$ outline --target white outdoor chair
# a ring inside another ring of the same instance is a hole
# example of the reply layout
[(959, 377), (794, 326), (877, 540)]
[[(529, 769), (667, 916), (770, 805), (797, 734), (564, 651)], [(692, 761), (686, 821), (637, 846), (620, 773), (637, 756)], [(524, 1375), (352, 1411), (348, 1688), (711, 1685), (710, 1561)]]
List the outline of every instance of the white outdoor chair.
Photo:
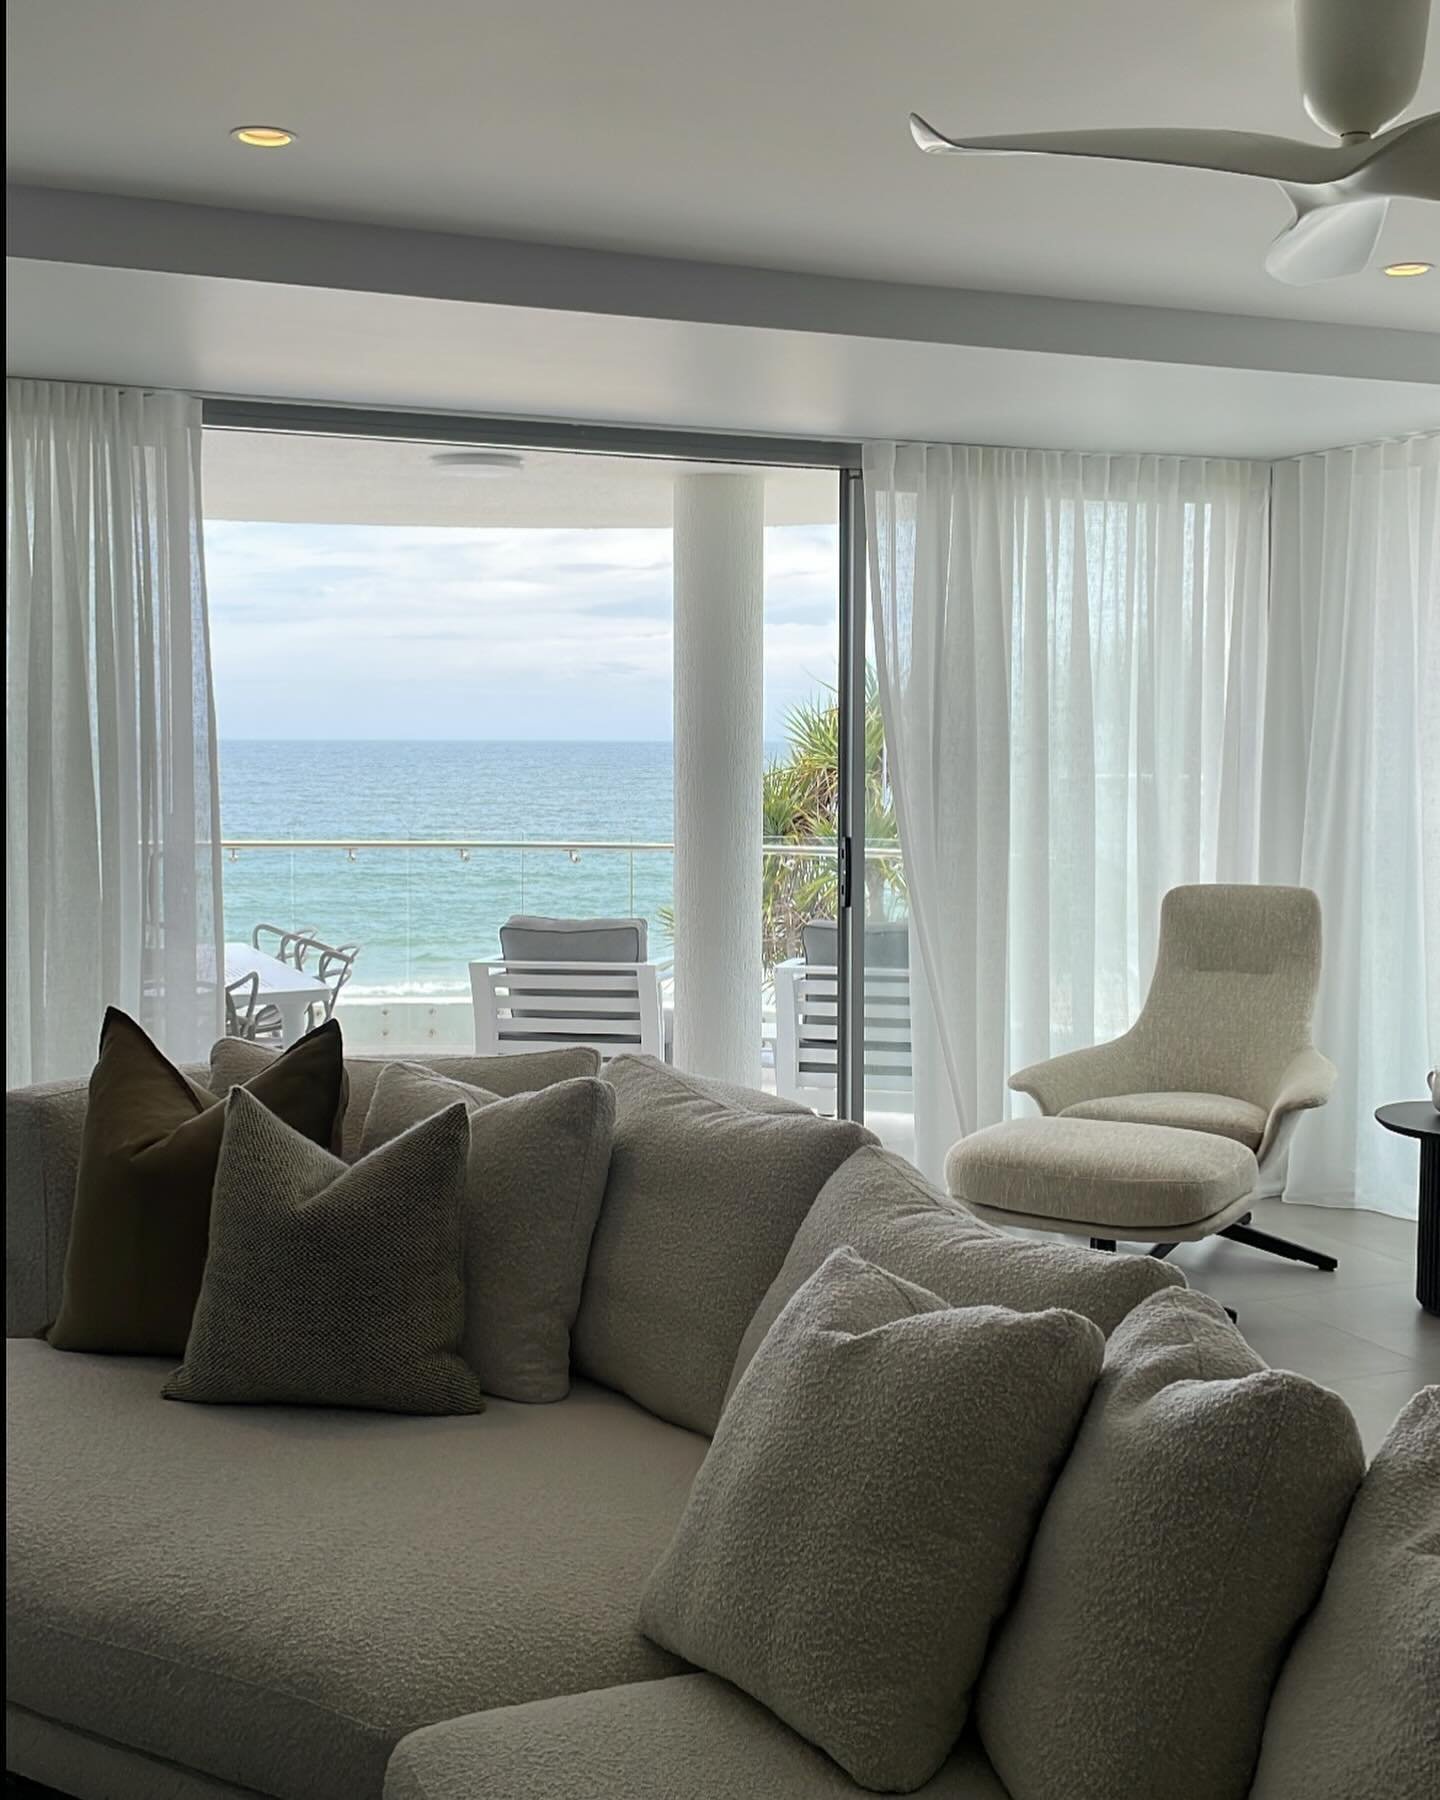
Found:
[(315, 928), (288, 929), (267, 923), (260, 923), (255, 926), (252, 933), (252, 944), (254, 948), (275, 956), (280, 961), (298, 968), (303, 967), (307, 947), (315, 941)]
[(224, 985), (224, 990), (227, 1036), (248, 1039), (254, 1039), (257, 1013), (259, 978), (258, 973), (252, 972)]
[(477, 1055), (512, 1055), (532, 1053), (568, 1044), (596, 1048), (603, 1061), (628, 1052), (662, 1057), (661, 971), (652, 963), (520, 960), (476, 961), (470, 964)]
[[(283, 932), (277, 926), (256, 926), (254, 937), (255, 948), (261, 948), (259, 940), (261, 932), (279, 932), (282, 939), (279, 950), (274, 952), (280, 961), (313, 973), (327, 990), (324, 1001), (317, 1000), (308, 1009), (308, 1030), (332, 1019), (340, 992), (351, 978), (360, 950), (358, 945), (333, 946), (318, 938), (311, 932)], [(283, 1043), (283, 1023), (279, 1011), (272, 1005), (252, 1009), (244, 1035), (257, 1041)]]
[(501, 958), (495, 962), (471, 964), (477, 1054), (521, 1054), (565, 1044), (593, 1046), (605, 1060), (625, 1052), (664, 1056), (664, 1036), (660, 968), (647, 960), (647, 923), (643, 918), (571, 919), (516, 915), (500, 927)]
[[(773, 969), (776, 1012), (775, 1086), (779, 1095), (820, 1110), (835, 1108), (837, 1087), (838, 933), (833, 921), (814, 921), (803, 929), (806, 956), (787, 959)], [(867, 927), (865, 935), (864, 1056), (866, 1094), (913, 1096), (911, 1002), (907, 927), (902, 923)]]

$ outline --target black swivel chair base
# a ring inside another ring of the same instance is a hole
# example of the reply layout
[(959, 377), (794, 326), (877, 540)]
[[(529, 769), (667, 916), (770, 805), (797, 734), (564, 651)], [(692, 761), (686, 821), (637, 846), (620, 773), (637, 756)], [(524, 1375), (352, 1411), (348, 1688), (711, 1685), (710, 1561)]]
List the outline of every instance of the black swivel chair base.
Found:
[[(1332, 1272), (1338, 1268), (1338, 1260), (1331, 1255), (1253, 1227), (1250, 1222), (1252, 1214), (1245, 1214), (1238, 1220), (1220, 1230), (1216, 1235), (1247, 1246), (1312, 1266), (1321, 1272)], [(1153, 1244), (1148, 1254), (1158, 1259), (1165, 1259), (1178, 1246), (1175, 1242)], [(1090, 1237), (1091, 1248), (1108, 1251), (1115, 1251), (1117, 1239)]]
[(1248, 1213), (1244, 1218), (1225, 1228), (1218, 1234), (1235, 1242), (1298, 1262), (1305, 1263), (1323, 1272), (1332, 1272), (1338, 1268), (1338, 1261), (1335, 1257), (1306, 1246), (1252, 1227)]
[[(1339, 1267), (1335, 1257), (1253, 1227), (1250, 1222), (1251, 1214), (1246, 1215), (1215, 1234), (1247, 1246), (1312, 1266), (1322, 1272), (1331, 1272)], [(1154, 1244), (1147, 1254), (1162, 1261), (1178, 1247), (1174, 1241)], [(1114, 1253), (1117, 1248), (1117, 1239), (1090, 1237), (1090, 1248)], [(1236, 1310), (1228, 1306), (1224, 1309), (1232, 1321), (1239, 1320)]]

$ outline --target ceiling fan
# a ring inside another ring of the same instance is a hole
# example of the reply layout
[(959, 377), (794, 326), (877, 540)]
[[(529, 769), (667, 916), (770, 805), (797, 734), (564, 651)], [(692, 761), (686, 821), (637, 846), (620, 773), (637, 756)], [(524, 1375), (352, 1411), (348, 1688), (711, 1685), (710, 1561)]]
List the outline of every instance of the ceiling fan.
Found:
[(1110, 129), (963, 138), (949, 138), (912, 113), (911, 133), (920, 150), (935, 154), (1081, 157), (1222, 171), (1277, 182), (1294, 206), (1294, 217), (1269, 247), (1264, 266), (1274, 278), (1299, 286), (1357, 273), (1366, 266), (1376, 247), (1391, 197), (1440, 200), (1440, 112), (1394, 125), (1419, 88), (1431, 0), (1296, 0), (1299, 70), (1305, 107), (1312, 120), (1340, 142), (1328, 146), (1261, 133), (1179, 128)]

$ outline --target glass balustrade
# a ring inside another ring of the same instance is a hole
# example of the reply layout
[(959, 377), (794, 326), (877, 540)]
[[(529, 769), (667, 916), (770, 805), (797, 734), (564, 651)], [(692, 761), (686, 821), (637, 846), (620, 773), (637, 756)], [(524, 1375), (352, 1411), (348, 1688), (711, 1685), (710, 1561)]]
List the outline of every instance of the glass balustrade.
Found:
[[(234, 840), (224, 842), (225, 935), (233, 943), (249, 943), (259, 924), (310, 933), (330, 944), (359, 946), (359, 954), (337, 1013), (355, 1047), (398, 1052), (445, 1048), (464, 1052), (473, 1042), (469, 964), (500, 957), (499, 927), (515, 913), (579, 919), (641, 917), (648, 923), (649, 959), (662, 967), (666, 1006), (673, 1006), (673, 846), (667, 843), (462, 840)], [(833, 840), (771, 841), (763, 845), (764, 1063), (766, 1086), (796, 1091), (796, 1071), (779, 1060), (789, 1041), (777, 1012), (792, 1003), (805, 1009), (801, 1035), (834, 1037), (833, 971), (827, 999), (823, 974), (795, 993), (796, 972), (810, 963), (824, 970), (824, 924), (836, 917), (836, 848)], [(880, 844), (866, 851), (866, 890), (891, 915), (904, 912), (898, 845)], [(812, 1050), (799, 1052), (809, 1064), (796, 1095), (824, 1111), (834, 1107), (834, 1082)], [(905, 1096), (886, 1093), (885, 1107), (909, 1107)], [(821, 929), (807, 943), (806, 925)]]

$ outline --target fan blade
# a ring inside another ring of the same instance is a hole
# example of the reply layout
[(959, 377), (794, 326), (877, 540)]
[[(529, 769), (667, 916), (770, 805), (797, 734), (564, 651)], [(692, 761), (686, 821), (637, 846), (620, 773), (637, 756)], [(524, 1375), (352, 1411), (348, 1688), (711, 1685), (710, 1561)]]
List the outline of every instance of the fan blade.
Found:
[(1274, 180), (1300, 186), (1318, 186), (1341, 182), (1372, 159), (1378, 142), (1328, 147), (1270, 135), (1229, 131), (1155, 128), (1049, 132), (959, 140), (947, 137), (913, 113), (910, 120), (911, 134), (919, 149), (938, 154), (1040, 155), (1102, 159), (1154, 165), (1183, 166)]
[(1409, 121), (1373, 140), (1367, 147), (1369, 154), (1344, 184), (1349, 193), (1416, 198), (1440, 202), (1440, 112)]
[(1388, 198), (1368, 198), (1323, 205), (1303, 210), (1303, 197), (1291, 196), (1301, 208), (1295, 220), (1271, 243), (1264, 265), (1271, 277), (1291, 285), (1305, 285), (1356, 274), (1365, 269), (1374, 253), (1388, 210)]

